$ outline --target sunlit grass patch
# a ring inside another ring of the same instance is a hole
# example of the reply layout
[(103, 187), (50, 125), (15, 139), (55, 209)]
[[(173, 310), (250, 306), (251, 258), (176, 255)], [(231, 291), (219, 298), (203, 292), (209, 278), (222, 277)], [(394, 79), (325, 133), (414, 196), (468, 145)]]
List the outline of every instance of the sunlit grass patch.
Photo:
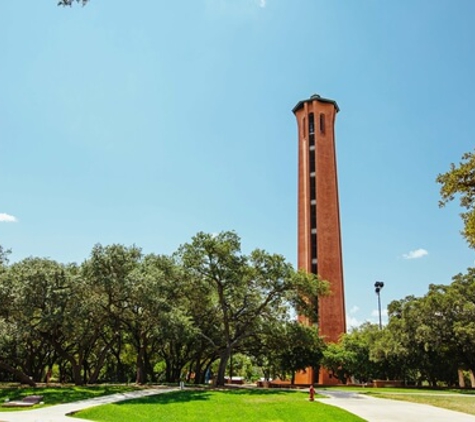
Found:
[(308, 393), (288, 391), (264, 390), (231, 390), (229, 391), (180, 391), (124, 402), (102, 406), (82, 411), (75, 415), (81, 418), (104, 422), (167, 422), (173, 421), (188, 422), (282, 422), (328, 422), (332, 421), (345, 422), (360, 422), (364, 420), (343, 410), (317, 402), (309, 402)]

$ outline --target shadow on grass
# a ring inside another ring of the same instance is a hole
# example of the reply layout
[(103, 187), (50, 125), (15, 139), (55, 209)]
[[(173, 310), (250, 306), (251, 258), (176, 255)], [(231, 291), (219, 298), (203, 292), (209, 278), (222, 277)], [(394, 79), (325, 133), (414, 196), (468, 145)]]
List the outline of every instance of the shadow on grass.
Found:
[[(114, 386), (88, 386), (86, 387), (52, 387), (24, 388), (20, 387), (16, 388), (6, 388), (0, 389), (0, 401), (2, 402), (6, 400), (20, 400), (25, 397), (31, 395), (39, 395), (43, 396), (43, 402), (47, 405), (59, 404), (73, 402), (91, 398), (136, 390), (134, 387)], [(0, 406), (0, 410), (3, 410)]]
[(175, 403), (181, 403), (193, 401), (205, 401), (209, 399), (211, 392), (209, 391), (175, 391), (166, 393), (123, 401), (114, 404), (118, 406), (134, 404), (161, 404), (163, 405)]
[(144, 397), (115, 403), (116, 406), (135, 404), (157, 404), (164, 405), (178, 403), (182, 403), (194, 401), (199, 402), (208, 401), (213, 394), (226, 394), (244, 396), (250, 396), (254, 397), (259, 396), (263, 396), (289, 394), (299, 394), (299, 392), (293, 392), (278, 390), (239, 389), (207, 389), (205, 390), (187, 390), (175, 391), (157, 395)]
[(223, 391), (227, 393), (233, 394), (250, 395), (256, 396), (263, 395), (271, 395), (294, 394), (300, 394), (303, 392), (296, 390), (274, 389), (247, 388), (231, 388), (233, 389), (217, 390), (214, 391)]

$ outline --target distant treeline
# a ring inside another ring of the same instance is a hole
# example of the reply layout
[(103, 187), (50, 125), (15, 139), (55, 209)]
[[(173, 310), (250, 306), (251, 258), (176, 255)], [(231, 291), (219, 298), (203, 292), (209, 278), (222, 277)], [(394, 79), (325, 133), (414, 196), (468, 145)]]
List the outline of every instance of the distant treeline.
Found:
[(408, 384), (440, 386), (475, 386), (475, 268), (469, 268), (466, 274), (457, 274), (450, 285), (430, 285), (427, 295), (420, 297), (409, 296), (403, 299), (390, 303), (388, 307), (389, 324), (380, 331), (378, 325), (366, 323), (343, 337), (338, 345), (331, 345), (325, 350), (323, 364), (332, 369), (335, 375), (344, 381), (355, 379), (361, 382), (382, 379), (402, 380)]

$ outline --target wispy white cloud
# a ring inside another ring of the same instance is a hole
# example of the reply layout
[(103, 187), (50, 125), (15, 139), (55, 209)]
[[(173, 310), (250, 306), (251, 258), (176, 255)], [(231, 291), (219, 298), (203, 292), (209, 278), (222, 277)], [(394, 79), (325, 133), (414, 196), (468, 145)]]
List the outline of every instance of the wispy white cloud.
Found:
[(347, 314), (346, 316), (346, 320), (347, 328), (350, 330), (358, 327), (365, 321), (363, 321), (359, 319), (354, 315), (359, 312), (360, 308), (358, 306), (354, 305), (349, 309)]
[(347, 328), (350, 329), (359, 327), (364, 321), (361, 321), (359, 320), (353, 316), (347, 314), (346, 319)]
[[(368, 320), (373, 324), (379, 324), (379, 311), (375, 309), (376, 310), (372, 310), (371, 314), (371, 318)], [(382, 309), (381, 312), (381, 319), (382, 325), (386, 325), (388, 322), (388, 314), (387, 309)]]
[(0, 222), (16, 222), (18, 221), (16, 217), (8, 214), (6, 213), (0, 213)]
[(255, 17), (259, 9), (263, 9), (267, 7), (268, 0), (205, 0), (206, 11), (216, 17), (222, 16), (245, 17)]
[(424, 249), (420, 248), (409, 252), (410, 253), (404, 254), (403, 253), (403, 258), (406, 259), (418, 259), (428, 255), (428, 251)]
[[(359, 317), (355, 315), (361, 310), (358, 306), (353, 306), (348, 312), (346, 316), (346, 323), (348, 331), (350, 331), (359, 327), (363, 324), (368, 323), (375, 324), (379, 324), (379, 311), (376, 309), (372, 310), (369, 317), (362, 317), (364, 316)], [(382, 309), (381, 314), (382, 324), (386, 325), (388, 321), (388, 316), (387, 309)]]
[[(387, 318), (387, 309), (382, 309), (381, 311), (382, 319)], [(378, 317), (379, 319), (379, 312), (378, 310), (374, 310), (371, 312), (371, 316), (374, 317)]]

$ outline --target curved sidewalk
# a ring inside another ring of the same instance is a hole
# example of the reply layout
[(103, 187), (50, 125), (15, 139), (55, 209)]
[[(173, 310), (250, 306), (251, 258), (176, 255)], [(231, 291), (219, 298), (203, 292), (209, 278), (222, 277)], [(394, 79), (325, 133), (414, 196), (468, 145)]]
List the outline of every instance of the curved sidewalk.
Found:
[(364, 419), (369, 422), (475, 422), (475, 416), (469, 415), (464, 413), (448, 410), (428, 405), (372, 397), (354, 393), (336, 392), (330, 392), (326, 390), (317, 392), (330, 398), (317, 399), (323, 403), (344, 409)]
[(64, 404), (35, 409), (9, 412), (0, 412), (0, 422), (91, 422), (81, 419), (68, 417), (67, 415), (84, 409), (104, 404), (114, 403), (131, 399), (160, 394), (176, 390), (178, 388), (165, 388), (163, 389), (149, 389), (111, 395), (94, 398), (71, 403)]
[[(341, 408), (362, 418), (369, 422), (475, 422), (475, 416), (426, 405), (372, 397), (354, 393), (324, 390), (317, 392), (330, 397), (317, 400), (326, 404)], [(67, 417), (68, 414), (99, 405), (113, 403), (137, 398), (165, 393), (177, 390), (177, 388), (167, 388), (163, 389), (150, 389), (99, 397), (82, 401), (29, 410), (13, 412), (0, 412), (0, 422), (91, 422), (82, 419)]]

